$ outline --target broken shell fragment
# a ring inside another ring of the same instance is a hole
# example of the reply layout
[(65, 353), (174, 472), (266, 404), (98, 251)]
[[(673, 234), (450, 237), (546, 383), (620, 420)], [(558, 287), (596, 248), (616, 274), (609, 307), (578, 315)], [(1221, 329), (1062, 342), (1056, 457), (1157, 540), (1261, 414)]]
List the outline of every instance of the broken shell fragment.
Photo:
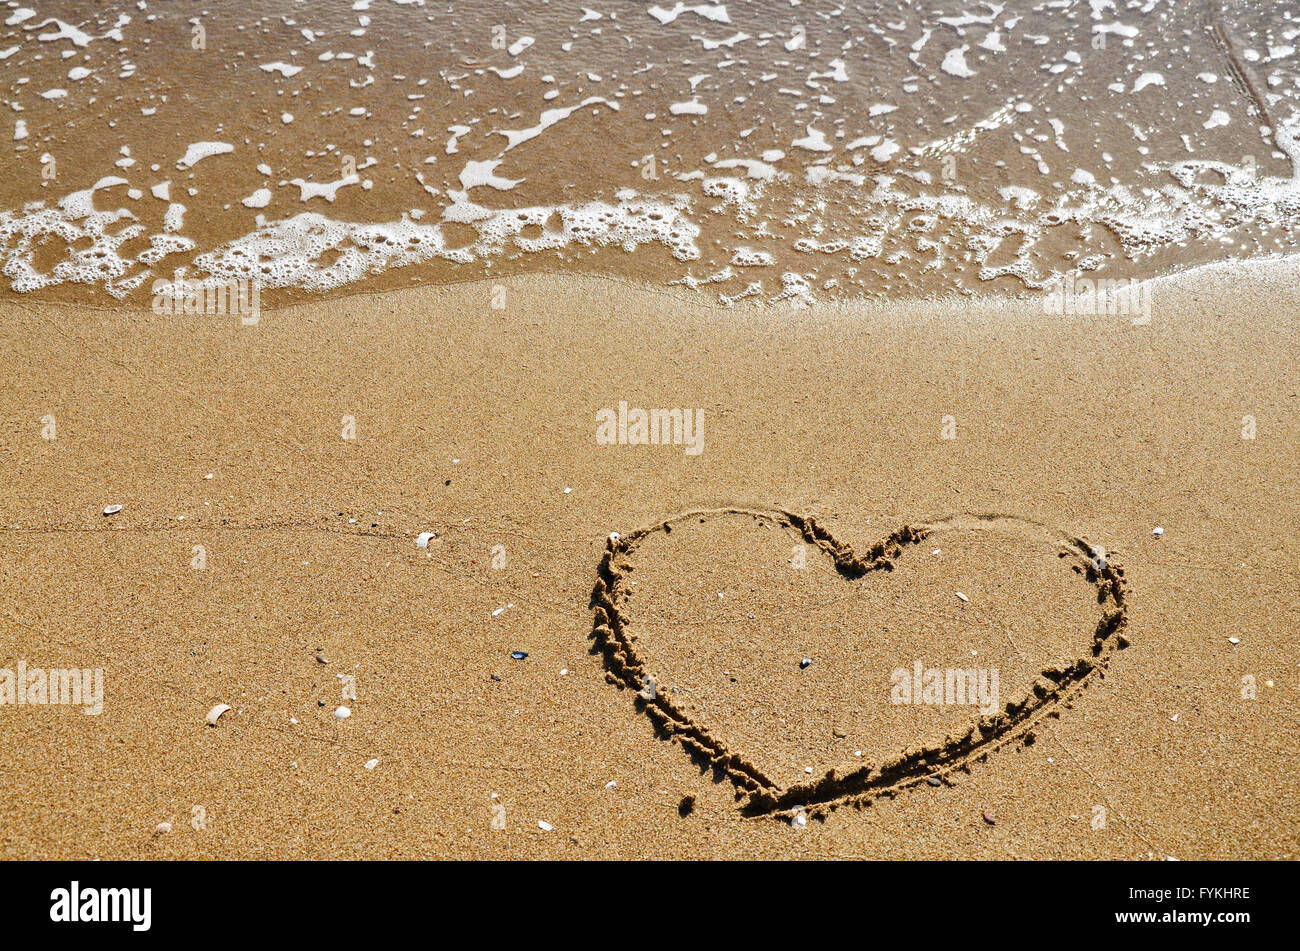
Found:
[(205, 719), (208, 725), (212, 726), (216, 726), (219, 718), (225, 713), (232, 709), (231, 706), (223, 703), (215, 706), (208, 712)]
[(117, 504), (106, 506), (103, 510), (103, 516), (110, 516), (122, 511), (123, 507), (124, 506)]

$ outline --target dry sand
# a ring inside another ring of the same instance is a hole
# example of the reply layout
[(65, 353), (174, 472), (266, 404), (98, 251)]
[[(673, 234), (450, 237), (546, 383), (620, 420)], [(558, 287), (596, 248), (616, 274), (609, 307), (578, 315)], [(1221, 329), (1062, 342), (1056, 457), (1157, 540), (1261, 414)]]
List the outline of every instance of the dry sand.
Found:
[[(808, 309), (710, 309), (691, 297), (556, 275), (509, 280), (505, 310), (493, 310), (487, 283), (354, 296), (263, 313), (261, 322), (6, 302), (0, 308), (0, 666), (105, 668), (103, 714), (56, 706), (0, 706), (0, 855), (9, 858), (477, 857), (1294, 858), (1297, 852), (1298, 533), (1297, 270), (1284, 262), (1212, 268), (1157, 284), (1149, 326), (1122, 316), (1044, 316), (1041, 304), (974, 301)], [(1059, 555), (1062, 539), (1083, 538), (1123, 574), (1126, 649), (1110, 649), (1083, 687), (987, 757), (898, 791), (881, 786), (810, 809), (807, 826), (745, 812), (736, 779), (660, 736), (631, 689), (618, 689), (594, 643), (590, 600), (609, 531), (630, 533), (688, 510), (777, 507), (810, 517), (859, 554), (903, 525), (934, 527), (888, 570), (846, 579), (816, 545), (795, 569), (799, 534), (769, 519), (714, 514), (649, 534), (630, 557), (624, 611), (656, 686), (735, 758), (784, 788), (831, 769), (877, 764), (975, 723), (978, 710), (890, 704), (891, 669), (974, 665), (1000, 670), (1003, 703), (1026, 692), (1040, 668), (1087, 656), (1101, 606)], [(596, 445), (596, 413), (619, 404), (703, 409), (705, 447)], [(233, 706), (213, 728), (203, 717), (218, 702)]]

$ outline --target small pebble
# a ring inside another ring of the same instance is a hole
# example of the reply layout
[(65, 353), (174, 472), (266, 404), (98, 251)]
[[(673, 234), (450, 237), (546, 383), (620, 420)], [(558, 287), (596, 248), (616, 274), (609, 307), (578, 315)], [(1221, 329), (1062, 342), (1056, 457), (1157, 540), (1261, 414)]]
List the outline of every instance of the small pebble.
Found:
[(548, 832), (553, 830), (553, 826), (547, 822), (540, 820), (538, 822), (538, 826), (542, 831), (546, 831)]
[(366, 770), (373, 770), (378, 764), (380, 761), (376, 758), (370, 760), (363, 765)]
[(810, 666), (812, 662), (811, 658), (807, 657), (803, 657), (800, 662), (800, 669), (806, 669)]
[(797, 830), (805, 828), (807, 824), (807, 817), (805, 811), (799, 810), (792, 815), (791, 824)]
[(805, 768), (804, 772), (810, 776), (813, 772), (813, 768), (811, 767), (805, 767)]
[(956, 594), (957, 598), (964, 602), (968, 602), (969, 600), (967, 596), (959, 590)]
[(982, 815), (983, 820), (989, 825), (992, 826), (996, 825), (996, 817), (988, 812), (983, 812)]
[(927, 782), (930, 786), (935, 787), (942, 787), (942, 780), (935, 776), (931, 776), (927, 778)]
[(571, 488), (567, 487), (565, 487), (563, 491), (566, 495), (571, 493)]
[(654, 677), (646, 677), (645, 684), (639, 694), (642, 699), (649, 700), (655, 700), (657, 697), (657, 686)]
[(122, 510), (123, 506), (121, 505), (108, 505), (103, 510), (103, 516), (110, 516), (116, 514)]
[(1240, 643), (1240, 639), (1235, 637), (1229, 637), (1228, 640), (1230, 644), (1236, 645)]
[(156, 834), (169, 834), (172, 830), (171, 822), (165, 822), (165, 821), (158, 824), (154, 830)]
[(334, 717), (339, 720), (343, 720), (348, 718), (351, 716), (351, 712), (349, 708), (345, 706), (338, 706), (334, 712)]
[(515, 660), (524, 660), (529, 656), (528, 652), (519, 650), (512, 651), (510, 656)]
[(1154, 536), (1161, 536), (1165, 533), (1163, 527), (1158, 526), (1153, 529), (1152, 534)]
[(605, 784), (604, 788), (607, 790), (611, 790), (617, 788), (617, 783), (614, 779)]

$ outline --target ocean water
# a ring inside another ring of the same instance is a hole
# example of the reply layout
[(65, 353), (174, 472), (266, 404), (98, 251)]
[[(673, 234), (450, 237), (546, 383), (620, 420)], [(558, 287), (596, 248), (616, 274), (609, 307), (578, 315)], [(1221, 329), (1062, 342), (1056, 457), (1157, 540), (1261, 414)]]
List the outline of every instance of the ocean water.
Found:
[(1170, 0), (856, 2), (508, 2), (217, 0), (195, 2), (10, 2), (0, 9), (0, 82), (6, 119), (0, 126), (0, 291), (60, 299), (139, 300), (193, 283), (256, 281), (268, 299), (569, 269), (690, 288), (712, 301), (829, 300), (876, 296), (1039, 293), (1065, 279), (1150, 277), (1217, 260), (1293, 251), (1300, 206), (1300, 9), (1276, 0), (1200, 4)]

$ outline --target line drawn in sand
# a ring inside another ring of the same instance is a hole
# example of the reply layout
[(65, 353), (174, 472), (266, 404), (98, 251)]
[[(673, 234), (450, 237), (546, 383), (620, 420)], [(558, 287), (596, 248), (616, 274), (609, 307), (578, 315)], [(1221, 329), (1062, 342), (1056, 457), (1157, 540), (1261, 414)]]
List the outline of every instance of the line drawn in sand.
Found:
[(1115, 651), (1129, 647), (1123, 569), (1107, 559), (1104, 551), (1077, 537), (1055, 533), (1058, 559), (1095, 590), (1098, 618), (1094, 629), (1082, 633), (1077, 656), (1065, 663), (1042, 669), (1026, 693), (1007, 702), (1000, 711), (980, 717), (964, 734), (912, 748), (881, 763), (830, 768), (804, 782), (783, 786), (769, 777), (746, 752), (730, 748), (707, 724), (695, 720), (669, 691), (659, 690), (639, 646), (634, 624), (622, 607), (629, 591), (628, 576), (638, 549), (646, 540), (689, 520), (707, 520), (741, 516), (792, 532), (830, 561), (839, 577), (852, 582), (876, 572), (893, 572), (920, 542), (946, 530), (998, 525), (1043, 530), (1043, 525), (1011, 515), (961, 513), (926, 522), (903, 525), (860, 555), (813, 519), (779, 508), (725, 508), (690, 510), (624, 535), (609, 536), (589, 603), (593, 613), (592, 650), (604, 655), (607, 682), (636, 693), (636, 707), (649, 717), (661, 737), (679, 742), (695, 760), (725, 775), (736, 786), (745, 816), (790, 816), (800, 809), (812, 816), (848, 804), (860, 805), (969, 767), (986, 759), (991, 752), (1023, 737), (1044, 718), (1055, 718), (1093, 681), (1102, 677)]

